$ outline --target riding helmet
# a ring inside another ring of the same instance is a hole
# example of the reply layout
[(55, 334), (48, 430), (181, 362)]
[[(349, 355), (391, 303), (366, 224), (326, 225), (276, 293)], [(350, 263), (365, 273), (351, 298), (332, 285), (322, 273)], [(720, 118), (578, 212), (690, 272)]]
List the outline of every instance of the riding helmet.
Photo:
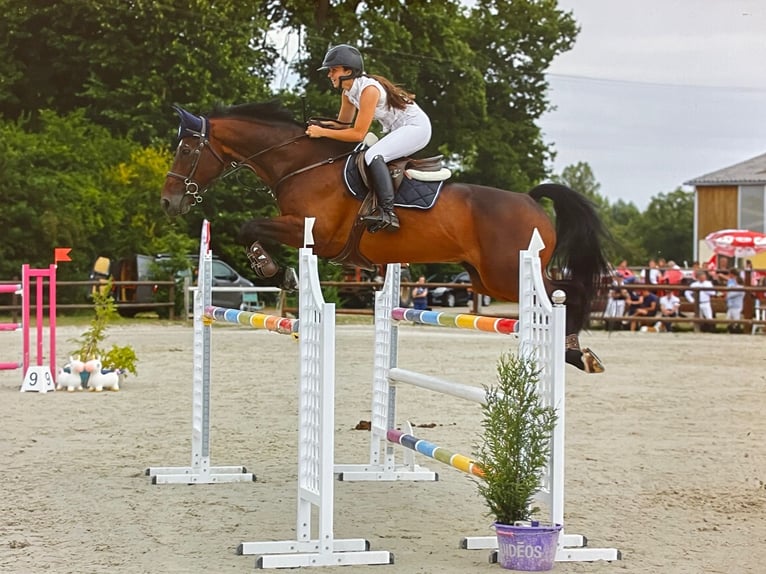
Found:
[(345, 44), (340, 44), (328, 49), (321, 66), (318, 71), (324, 70), (332, 67), (339, 66), (351, 69), (355, 73), (350, 77), (357, 77), (364, 72), (363, 58), (359, 50), (352, 46)]

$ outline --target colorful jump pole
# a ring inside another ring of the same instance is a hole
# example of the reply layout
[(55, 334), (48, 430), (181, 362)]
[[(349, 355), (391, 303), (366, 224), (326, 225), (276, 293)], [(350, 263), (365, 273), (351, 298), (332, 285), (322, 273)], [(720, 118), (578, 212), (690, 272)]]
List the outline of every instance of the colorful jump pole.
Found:
[(398, 444), (467, 473), (483, 478), (484, 474), (480, 467), (467, 456), (455, 453), (422, 439), (395, 429), (390, 429), (386, 432), (388, 441)]
[(248, 326), (258, 329), (263, 329), (282, 334), (297, 334), (299, 331), (299, 319), (294, 319), (254, 312), (244, 311), (212, 306), (207, 306), (204, 311), (204, 317), (209, 320), (216, 321), (221, 321)]
[(398, 321), (409, 321), (421, 324), (472, 330), (505, 334), (518, 334), (518, 319), (499, 318), (467, 314), (450, 314), (442, 312), (396, 307), (392, 309), (392, 319)]
[[(22, 284), (4, 284), (0, 286), (0, 294), (22, 294)], [(16, 331), (22, 329), (23, 327), (22, 323), (2, 323), (0, 326), (0, 331)], [(14, 370), (19, 368), (22, 366), (20, 362), (14, 361), (5, 361), (0, 363), (0, 370)]]

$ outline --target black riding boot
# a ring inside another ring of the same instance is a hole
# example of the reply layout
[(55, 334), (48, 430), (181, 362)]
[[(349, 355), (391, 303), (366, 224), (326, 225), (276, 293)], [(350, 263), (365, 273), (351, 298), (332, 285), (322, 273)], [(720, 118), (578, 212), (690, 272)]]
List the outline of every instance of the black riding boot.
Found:
[(393, 183), (387, 166), (382, 156), (379, 155), (374, 157), (369, 166), (369, 172), (371, 176), (373, 187), (378, 200), (378, 208), (375, 213), (362, 218), (363, 222), (367, 223), (370, 232), (375, 232), (385, 228), (396, 230), (400, 227), (399, 221), (394, 211), (394, 194)]

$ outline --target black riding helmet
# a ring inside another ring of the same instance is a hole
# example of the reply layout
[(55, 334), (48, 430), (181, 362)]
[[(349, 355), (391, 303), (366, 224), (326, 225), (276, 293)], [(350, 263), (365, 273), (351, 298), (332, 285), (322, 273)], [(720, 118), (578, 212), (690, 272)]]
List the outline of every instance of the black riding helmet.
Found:
[(355, 47), (345, 44), (341, 44), (328, 49), (321, 66), (318, 71), (324, 70), (338, 66), (351, 69), (352, 74), (340, 77), (341, 82), (347, 79), (359, 77), (364, 73), (364, 67), (362, 55)]

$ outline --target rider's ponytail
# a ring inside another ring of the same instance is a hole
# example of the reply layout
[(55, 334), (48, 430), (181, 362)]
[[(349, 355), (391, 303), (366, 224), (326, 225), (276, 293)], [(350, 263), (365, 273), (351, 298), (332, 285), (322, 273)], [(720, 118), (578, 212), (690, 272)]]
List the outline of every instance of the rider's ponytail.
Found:
[(372, 78), (379, 82), (387, 92), (387, 104), (389, 108), (404, 109), (415, 101), (415, 94), (410, 93), (400, 86), (395, 85), (385, 77), (377, 75), (368, 75)]

